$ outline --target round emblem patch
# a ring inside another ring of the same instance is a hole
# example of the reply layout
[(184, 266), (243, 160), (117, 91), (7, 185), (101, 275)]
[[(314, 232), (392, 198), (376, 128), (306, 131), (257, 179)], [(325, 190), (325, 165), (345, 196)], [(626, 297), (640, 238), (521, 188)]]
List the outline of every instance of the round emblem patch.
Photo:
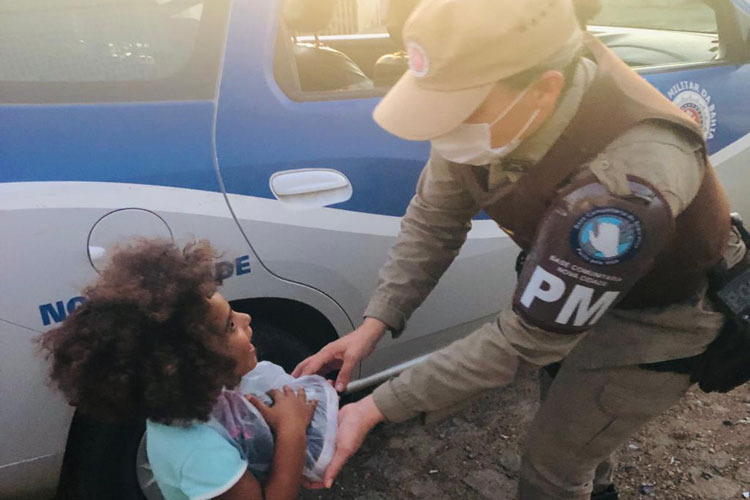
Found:
[(708, 91), (699, 84), (691, 81), (682, 81), (675, 85), (667, 92), (667, 96), (684, 112), (694, 120), (699, 125), (703, 132), (704, 137), (708, 140), (714, 137), (716, 129), (717, 117), (716, 106), (712, 102), (712, 98)]
[(571, 230), (570, 241), (574, 251), (584, 260), (592, 264), (607, 265), (617, 264), (631, 257), (636, 253), (642, 242), (642, 226), (640, 220), (633, 214), (627, 211), (612, 207), (604, 207), (587, 212), (578, 219)]
[(426, 76), (429, 70), (429, 59), (424, 49), (418, 44), (415, 42), (411, 41), (406, 44), (406, 48), (409, 60), (409, 66), (412, 73), (419, 78)]

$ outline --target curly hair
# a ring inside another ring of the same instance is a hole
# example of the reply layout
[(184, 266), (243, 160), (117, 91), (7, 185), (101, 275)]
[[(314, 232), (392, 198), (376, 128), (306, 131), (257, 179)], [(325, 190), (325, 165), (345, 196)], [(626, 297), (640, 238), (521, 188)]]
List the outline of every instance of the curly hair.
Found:
[(70, 315), (62, 325), (43, 334), (38, 341), (47, 359), (51, 361), (50, 380), (79, 411), (100, 419), (145, 418), (164, 423), (197, 419), (206, 421), (222, 387), (238, 383), (234, 360), (220, 349), (225, 334), (210, 315), (208, 298), (215, 293), (217, 285), (214, 266), (215, 252), (208, 242), (190, 243), (182, 251), (170, 242), (158, 240), (139, 240), (135, 244), (118, 250), (96, 283), (84, 290), (85, 303)]

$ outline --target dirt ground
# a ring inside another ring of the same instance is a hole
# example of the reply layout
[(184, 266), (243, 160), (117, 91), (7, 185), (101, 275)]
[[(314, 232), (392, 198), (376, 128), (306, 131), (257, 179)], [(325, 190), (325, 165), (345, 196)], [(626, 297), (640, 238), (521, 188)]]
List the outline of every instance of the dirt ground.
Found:
[[(538, 388), (535, 371), (523, 370), (513, 386), (496, 391), (471, 404), (467, 409), (439, 423), (426, 427), (416, 422), (380, 426), (373, 431), (359, 452), (348, 464), (330, 491), (303, 493), (302, 500), (334, 500), (489, 499), (494, 500), (513, 499), (520, 461), (519, 450), (526, 428), (537, 408)], [(640, 499), (677, 500), (722, 500), (750, 498), (750, 470), (750, 383), (728, 394), (706, 394), (693, 388), (682, 402), (649, 424), (622, 447), (616, 477), (622, 500)]]

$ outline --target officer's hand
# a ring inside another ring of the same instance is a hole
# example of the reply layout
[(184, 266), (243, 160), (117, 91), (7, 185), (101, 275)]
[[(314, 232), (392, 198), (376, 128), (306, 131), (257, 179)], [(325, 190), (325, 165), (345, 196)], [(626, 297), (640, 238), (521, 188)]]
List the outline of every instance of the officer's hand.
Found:
[(327, 345), (314, 355), (302, 361), (294, 370), (292, 374), (296, 378), (303, 375), (318, 374), (323, 375), (337, 369), (340, 370), (336, 382), (335, 387), (338, 392), (343, 392), (346, 388), (351, 379), (351, 372), (360, 361), (371, 353), (379, 340), (385, 333), (387, 326), (381, 321), (374, 318), (366, 318), (362, 325), (354, 331)]
[(372, 394), (357, 402), (346, 405), (341, 408), (338, 415), (338, 425), (335, 451), (330, 463), (325, 472), (323, 482), (326, 488), (330, 488), (333, 482), (345, 464), (361, 446), (369, 431), (379, 423), (385, 420), (384, 416), (376, 406)]

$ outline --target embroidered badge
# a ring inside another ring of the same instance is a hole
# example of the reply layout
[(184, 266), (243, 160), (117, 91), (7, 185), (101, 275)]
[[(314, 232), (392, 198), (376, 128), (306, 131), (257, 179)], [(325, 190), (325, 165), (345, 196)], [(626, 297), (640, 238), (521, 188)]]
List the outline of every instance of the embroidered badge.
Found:
[(429, 71), (429, 59), (424, 49), (416, 42), (411, 41), (406, 44), (406, 48), (409, 59), (409, 66), (412, 73), (419, 78), (426, 76)]
[(696, 82), (690, 81), (681, 81), (670, 88), (667, 94), (668, 98), (684, 112), (690, 116), (700, 127), (706, 140), (713, 139), (716, 131), (717, 117), (716, 105), (712, 103), (712, 97), (706, 89)]
[(579, 217), (571, 229), (570, 238), (571, 246), (578, 256), (588, 263), (602, 265), (612, 265), (623, 261), (633, 256), (641, 245), (643, 236), (641, 221), (633, 214), (627, 211), (612, 207), (604, 207), (590, 211)]

